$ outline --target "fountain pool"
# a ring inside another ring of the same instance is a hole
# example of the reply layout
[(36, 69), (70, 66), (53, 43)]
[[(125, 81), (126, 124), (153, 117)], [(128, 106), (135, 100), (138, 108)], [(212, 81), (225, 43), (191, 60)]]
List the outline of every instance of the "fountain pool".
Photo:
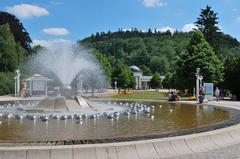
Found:
[[(23, 111), (23, 107), (31, 107), (31, 104), (22, 104), (21, 106), (17, 106), (13, 109), (9, 104), (1, 105), (1, 107), (7, 107), (1, 109), (0, 126), (0, 140), (2, 143), (7, 142), (28, 142), (51, 141), (78, 141), (93, 140), (101, 142), (107, 139), (122, 138), (126, 140), (130, 140), (134, 138), (138, 140), (149, 138), (155, 138), (180, 135), (201, 132), (224, 127), (238, 123), (240, 119), (240, 112), (235, 110), (203, 105), (197, 105), (173, 103), (149, 102), (112, 102), (106, 101), (102, 104), (109, 105), (117, 105), (122, 108), (120, 112), (115, 112), (112, 110), (104, 111), (95, 111), (85, 114), (80, 112), (77, 114), (64, 114), (64, 112), (46, 112), (42, 114), (38, 112), (36, 115), (36, 119), (28, 119), (28, 113)], [(47, 121), (40, 120), (42, 115), (49, 117)], [(22, 119), (17, 118), (16, 114), (22, 114)], [(12, 114), (6, 110), (13, 110), (14, 114)]]

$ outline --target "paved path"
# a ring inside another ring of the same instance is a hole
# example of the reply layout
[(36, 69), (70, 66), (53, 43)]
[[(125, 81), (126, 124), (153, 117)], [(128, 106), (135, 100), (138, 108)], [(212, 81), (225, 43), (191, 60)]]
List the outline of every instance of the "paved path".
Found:
[(38, 101), (44, 99), (45, 97), (44, 96), (36, 97), (26, 98), (20, 97), (16, 97), (5, 95), (7, 96), (0, 96), (0, 101), (22, 101), (37, 100)]
[(206, 152), (196, 153), (186, 155), (178, 156), (170, 159), (239, 159), (240, 157), (240, 144), (235, 144), (237, 145), (234, 145), (218, 149), (214, 150), (211, 150)]
[[(7, 147), (0, 147), (0, 159), (47, 159), (62, 159), (60, 158), (69, 159), (138, 159), (146, 159), (169, 158), (177, 159), (202, 158), (211, 158), (222, 159), (240, 158), (240, 124), (230, 127), (212, 131), (182, 136), (173, 137), (139, 141), (117, 143), (97, 144), (82, 145), (44, 146), (29, 146)], [(219, 101), (221, 102), (211, 102), (208, 104), (214, 105), (218, 105), (226, 107), (230, 107), (236, 109), (240, 109), (240, 102)]]

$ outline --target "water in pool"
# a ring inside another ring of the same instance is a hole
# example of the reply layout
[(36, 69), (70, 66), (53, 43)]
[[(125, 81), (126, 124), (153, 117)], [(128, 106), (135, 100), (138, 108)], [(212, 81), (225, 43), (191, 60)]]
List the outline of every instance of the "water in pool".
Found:
[(175, 132), (179, 132), (192, 129), (206, 127), (223, 123), (234, 117), (236, 112), (232, 110), (225, 109), (218, 107), (199, 105), (172, 103), (148, 102), (137, 102), (145, 105), (151, 109), (150, 113), (132, 113), (128, 115), (123, 113), (117, 118), (108, 119), (106, 116), (102, 116), (92, 119), (88, 117), (80, 120), (72, 119), (63, 120), (51, 118), (46, 122), (39, 120), (30, 120), (25, 117), (21, 120), (14, 118), (8, 118), (0, 117), (0, 141), (5, 142), (19, 142), (42, 141), (75, 140), (96, 139), (113, 138), (137, 136), (156, 135)]

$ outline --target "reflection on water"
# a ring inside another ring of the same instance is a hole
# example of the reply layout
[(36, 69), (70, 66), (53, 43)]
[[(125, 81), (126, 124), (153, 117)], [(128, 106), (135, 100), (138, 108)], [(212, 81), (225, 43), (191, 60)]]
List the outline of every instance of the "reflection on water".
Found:
[(0, 119), (0, 140), (9, 141), (24, 141), (67, 140), (89, 139), (117, 137), (123, 137), (140, 135), (157, 134), (187, 130), (189, 129), (203, 127), (210, 125), (217, 124), (229, 119), (234, 115), (233, 111), (230, 111), (215, 107), (209, 106), (201, 106), (178, 104), (159, 103), (155, 102), (152, 103), (148, 102), (142, 102), (150, 106), (154, 105), (155, 109), (151, 114), (140, 114), (122, 115), (117, 119), (106, 119), (106, 117), (102, 116), (98, 119), (83, 119), (79, 121), (73, 119), (63, 120), (50, 119), (47, 123), (40, 120), (30, 120), (25, 118), (21, 120), (17, 120), (13, 118), (9, 119)]

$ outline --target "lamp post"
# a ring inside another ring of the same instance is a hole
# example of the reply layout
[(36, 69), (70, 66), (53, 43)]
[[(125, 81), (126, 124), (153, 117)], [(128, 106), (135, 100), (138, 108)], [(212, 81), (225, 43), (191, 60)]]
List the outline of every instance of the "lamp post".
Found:
[(199, 71), (200, 73), (200, 68), (196, 68), (196, 74), (195, 72), (196, 80), (196, 102), (199, 103), (199, 86), (202, 86), (202, 81), (203, 77), (204, 76), (200, 75)]
[(115, 88), (114, 88), (116, 91), (117, 87), (117, 81), (114, 81)]
[(21, 74), (19, 69), (17, 69), (16, 72), (17, 76), (16, 74), (16, 96), (19, 97), (20, 97), (20, 78)]
[(203, 78), (203, 76), (201, 75), (199, 76), (200, 86), (203, 86), (202, 82)]
[(17, 97), (17, 76), (14, 76), (15, 88), (15, 97)]

